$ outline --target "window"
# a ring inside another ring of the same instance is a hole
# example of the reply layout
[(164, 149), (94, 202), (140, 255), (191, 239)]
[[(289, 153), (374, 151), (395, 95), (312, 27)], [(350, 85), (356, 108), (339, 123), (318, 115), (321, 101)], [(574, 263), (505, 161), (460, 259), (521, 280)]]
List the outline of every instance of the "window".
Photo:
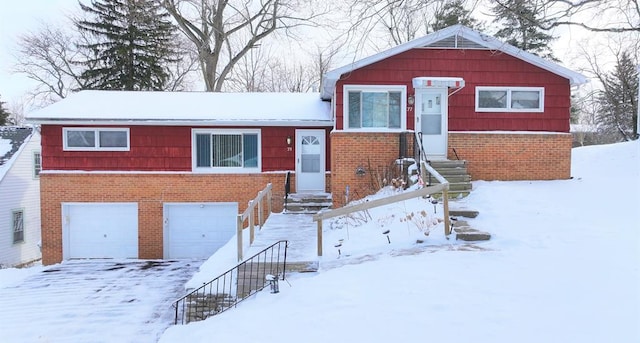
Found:
[(33, 166), (34, 178), (39, 178), (39, 175), (42, 169), (41, 155), (40, 151), (34, 151), (33, 154)]
[(195, 171), (214, 172), (255, 172), (260, 170), (260, 130), (193, 130), (193, 166)]
[(476, 112), (544, 112), (544, 88), (540, 87), (476, 87)]
[(349, 85), (344, 87), (344, 129), (403, 129), (406, 125), (406, 119), (403, 113), (406, 113), (406, 86), (353, 86)]
[(106, 151), (129, 151), (130, 134), (128, 128), (64, 128), (63, 131), (64, 150), (91, 151), (91, 150)]
[(22, 210), (14, 210), (12, 212), (13, 244), (19, 243), (24, 241), (24, 218)]

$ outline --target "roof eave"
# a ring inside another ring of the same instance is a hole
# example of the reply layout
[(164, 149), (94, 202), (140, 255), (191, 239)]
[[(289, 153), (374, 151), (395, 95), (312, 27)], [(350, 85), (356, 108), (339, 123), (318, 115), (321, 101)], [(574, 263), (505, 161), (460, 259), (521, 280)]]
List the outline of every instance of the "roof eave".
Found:
[(89, 125), (112, 126), (122, 125), (133, 126), (210, 126), (233, 127), (329, 127), (333, 126), (333, 120), (262, 120), (258, 121), (254, 120), (171, 120), (153, 119), (147, 120), (123, 119), (119, 120), (115, 119), (81, 119), (83, 120), (71, 119), (43, 118), (27, 118), (27, 122), (40, 125)]
[(525, 61), (569, 80), (571, 85), (580, 85), (588, 82), (588, 78), (581, 74), (532, 54), (500, 41), (493, 37), (485, 34), (480, 33), (462, 25), (455, 25), (386, 50), (377, 54), (370, 56), (333, 70), (326, 73), (322, 87), (321, 96), (322, 100), (330, 100), (333, 95), (333, 90), (337, 82), (342, 74), (361, 68), (406, 51), (416, 48), (428, 45), (438, 40), (449, 37), (454, 34), (461, 32), (465, 38), (470, 40), (489, 49), (498, 50)]

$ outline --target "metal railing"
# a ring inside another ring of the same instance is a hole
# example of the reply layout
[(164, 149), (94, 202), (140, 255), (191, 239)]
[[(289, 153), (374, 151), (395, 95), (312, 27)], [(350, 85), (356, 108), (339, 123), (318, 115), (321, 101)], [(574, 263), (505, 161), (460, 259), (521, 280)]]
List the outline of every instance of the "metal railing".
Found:
[(282, 240), (275, 243), (237, 265), (211, 281), (192, 291), (173, 303), (175, 314), (174, 324), (186, 324), (190, 322), (199, 321), (223, 312), (235, 306), (242, 301), (263, 289), (272, 282), (271, 278), (285, 280), (285, 275), (288, 241)]
[[(416, 136), (414, 138), (414, 157), (417, 165), (420, 166), (423, 161), (430, 165), (430, 161), (427, 158), (426, 152), (422, 143), (422, 136), (423, 136), (422, 132), (416, 132)], [(423, 176), (426, 175), (422, 171), (422, 167), (419, 170), (420, 177), (423, 178), (422, 181), (427, 183), (427, 185), (432, 185), (432, 174), (430, 173), (427, 174), (427, 180), (424, 180)]]
[(287, 171), (285, 178), (284, 189), (285, 193), (284, 202), (284, 207), (286, 210), (288, 199), (288, 197), (291, 192), (291, 187), (290, 182), (291, 172), (289, 171)]

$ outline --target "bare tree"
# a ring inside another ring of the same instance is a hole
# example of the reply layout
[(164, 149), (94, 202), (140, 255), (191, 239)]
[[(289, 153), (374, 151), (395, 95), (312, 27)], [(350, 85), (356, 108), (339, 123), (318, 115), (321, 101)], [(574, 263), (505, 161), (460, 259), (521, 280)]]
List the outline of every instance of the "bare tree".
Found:
[(37, 85), (31, 94), (33, 100), (47, 104), (66, 97), (68, 93), (83, 86), (83, 81), (80, 77), (83, 68), (76, 63), (86, 57), (84, 50), (78, 47), (77, 42), (82, 39), (82, 36), (48, 24), (42, 23), (37, 30), (18, 37), (18, 48), (15, 58), (16, 63), (13, 67), (13, 72), (23, 74), (30, 79), (36, 81)]
[(388, 34), (392, 44), (397, 45), (413, 40), (420, 33), (425, 34), (428, 32), (429, 18), (429, 13), (425, 1), (415, 0), (404, 0), (406, 1), (394, 2), (388, 7), (386, 13), (379, 13), (380, 19), (380, 23), (384, 29)]
[(263, 92), (267, 91), (265, 84), (269, 82), (271, 68), (270, 63), (274, 59), (270, 49), (257, 46), (240, 59), (235, 67), (230, 74), (226, 88), (233, 91), (240, 92)]
[(26, 102), (24, 99), (20, 101), (13, 101), (9, 104), (10, 114), (8, 118), (8, 122), (12, 125), (17, 125), (19, 126), (24, 124), (25, 120), (24, 121), (25, 107)]
[[(14, 55), (15, 62), (12, 69), (13, 73), (19, 73), (36, 82), (36, 86), (29, 93), (29, 101), (38, 106), (49, 104), (66, 97), (69, 93), (84, 88), (86, 81), (81, 78), (83, 71), (95, 67), (95, 65), (83, 65), (79, 62), (93, 59), (92, 51), (84, 47), (89, 41), (86, 32), (76, 31), (69, 31), (62, 28), (73, 25), (55, 26), (45, 23), (41, 23), (38, 29), (18, 37), (18, 48)], [(199, 65), (197, 56), (181, 36), (177, 36), (175, 40), (181, 57), (170, 63), (168, 69), (170, 75), (165, 90), (183, 90), (191, 88), (194, 73), (198, 71)], [(73, 18), (69, 21), (77, 20)]]
[(378, 50), (403, 43), (413, 39), (418, 35), (427, 33), (430, 22), (433, 18), (434, 9), (432, 7), (440, 0), (350, 0), (345, 2), (341, 11), (345, 13), (350, 20), (347, 35), (355, 44), (355, 51), (362, 51), (366, 45), (371, 44), (375, 50)]
[(292, 0), (264, 0), (260, 1), (222, 0), (162, 0), (165, 7), (175, 20), (181, 30), (194, 45), (198, 51), (203, 77), (207, 91), (222, 91), (225, 82), (232, 70), (241, 59), (262, 40), (279, 30), (288, 30), (294, 27), (306, 25), (316, 25), (313, 21), (321, 15), (312, 11), (304, 15), (298, 14), (302, 9), (298, 6), (308, 5), (310, 1), (303, 2)]
[[(634, 40), (624, 34), (611, 34), (605, 45), (592, 46), (592, 51), (588, 51), (583, 47), (582, 56), (589, 66), (586, 71), (597, 83), (590, 95), (585, 101), (590, 104), (593, 113), (588, 118), (590, 122), (594, 122), (597, 126), (598, 132), (603, 138), (605, 142), (611, 142), (634, 139), (637, 135), (638, 81), (636, 66), (639, 57), (638, 52), (639, 40)], [(581, 113), (581, 118), (586, 114)], [(610, 61), (612, 56), (614, 60)]]
[[(638, 0), (580, 0), (576, 1), (558, 0), (544, 0), (541, 5), (540, 12), (544, 13), (539, 17), (545, 19), (540, 21), (533, 21), (533, 24), (544, 30), (549, 30), (555, 27), (568, 25), (573, 26), (578, 26), (591, 31), (598, 32), (640, 32), (640, 6)], [(515, 11), (509, 0), (491, 0), (496, 4)]]
[(165, 90), (170, 91), (185, 91), (192, 90), (197, 82), (196, 83), (197, 76), (200, 72), (200, 65), (197, 51), (193, 47), (189, 41), (182, 35), (176, 35), (174, 42), (177, 55), (181, 58), (179, 58), (168, 65), (169, 77)]
[(241, 59), (232, 72), (226, 87), (233, 91), (246, 92), (304, 92), (319, 91), (322, 77), (330, 68), (333, 57), (338, 53), (339, 49), (334, 47), (325, 49), (316, 46), (316, 51), (312, 53), (301, 54), (293, 60), (287, 56), (276, 56), (272, 50), (263, 48), (253, 49)]

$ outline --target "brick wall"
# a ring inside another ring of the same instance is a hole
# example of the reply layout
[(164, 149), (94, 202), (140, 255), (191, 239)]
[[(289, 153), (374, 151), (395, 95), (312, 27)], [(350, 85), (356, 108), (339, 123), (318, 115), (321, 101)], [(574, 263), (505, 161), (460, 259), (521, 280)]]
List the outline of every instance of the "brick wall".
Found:
[(454, 147), (460, 159), (468, 160), (468, 170), (473, 180), (540, 180), (569, 179), (571, 171), (571, 158), (572, 138), (570, 134), (537, 132), (523, 133), (513, 133), (449, 132), (449, 159), (456, 159), (452, 149)]
[[(246, 209), (248, 201), (253, 199), (269, 183), (273, 183), (272, 200), (272, 211), (281, 213), (283, 204), (285, 173), (248, 174), (234, 175), (188, 174), (55, 174), (43, 173), (40, 178), (41, 192), (42, 238), (42, 261), (46, 265), (61, 262), (63, 257), (62, 237), (61, 202), (138, 202), (139, 258), (146, 259), (159, 259), (163, 257), (163, 204), (169, 202), (238, 202), (240, 212)], [(267, 218), (268, 210), (265, 205), (263, 218)]]
[[(346, 199), (346, 187), (349, 186), (349, 200), (358, 199), (377, 192), (380, 180), (390, 174), (399, 175), (398, 167), (394, 164), (400, 153), (400, 133), (379, 133), (332, 131), (331, 136), (331, 186), (333, 198), (334, 208), (344, 206)], [(401, 133), (407, 137), (407, 153), (412, 155), (413, 133)], [(360, 168), (364, 170), (364, 174), (359, 175), (355, 172)]]

